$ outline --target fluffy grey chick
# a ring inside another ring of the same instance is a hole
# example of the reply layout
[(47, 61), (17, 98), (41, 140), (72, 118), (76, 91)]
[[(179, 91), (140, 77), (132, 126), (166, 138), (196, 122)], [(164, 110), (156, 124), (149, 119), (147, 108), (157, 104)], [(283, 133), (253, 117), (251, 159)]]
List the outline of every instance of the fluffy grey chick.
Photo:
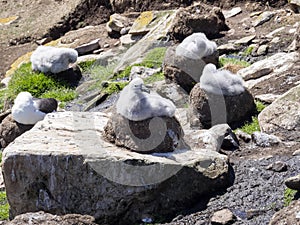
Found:
[(216, 66), (213, 64), (208, 64), (204, 67), (200, 80), (200, 87), (204, 90), (209, 93), (218, 94), (216, 95), (233, 96), (238, 95), (244, 92), (245, 88), (243, 84), (244, 82), (242, 78), (238, 75), (236, 75), (227, 70), (217, 70)]
[(53, 73), (55, 74), (69, 69), (69, 64), (74, 63), (77, 61), (78, 54), (76, 50), (69, 48), (60, 48), (48, 46), (39, 46), (33, 53), (31, 56), (30, 60), (32, 64), (32, 69), (36, 71), (39, 71), (45, 73)]
[(170, 100), (164, 98), (157, 94), (150, 93), (150, 92), (144, 85), (144, 81), (140, 78), (135, 78), (121, 91), (120, 96), (116, 104), (117, 112), (126, 118), (133, 121), (139, 121), (154, 117), (163, 116), (173, 117), (175, 113), (176, 107)]
[(177, 46), (176, 51), (176, 55), (186, 57), (192, 59), (200, 59), (203, 57), (211, 55), (216, 51), (217, 51), (217, 46), (215, 42), (208, 39), (204, 33), (195, 33), (187, 37)]

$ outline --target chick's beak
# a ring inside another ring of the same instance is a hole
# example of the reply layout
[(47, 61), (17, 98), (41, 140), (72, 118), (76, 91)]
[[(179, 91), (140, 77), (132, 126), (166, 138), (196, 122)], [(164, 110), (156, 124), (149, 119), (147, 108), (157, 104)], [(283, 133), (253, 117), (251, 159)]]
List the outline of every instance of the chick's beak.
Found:
[(141, 88), (142, 91), (145, 92), (150, 93), (150, 90), (144, 85), (142, 85)]

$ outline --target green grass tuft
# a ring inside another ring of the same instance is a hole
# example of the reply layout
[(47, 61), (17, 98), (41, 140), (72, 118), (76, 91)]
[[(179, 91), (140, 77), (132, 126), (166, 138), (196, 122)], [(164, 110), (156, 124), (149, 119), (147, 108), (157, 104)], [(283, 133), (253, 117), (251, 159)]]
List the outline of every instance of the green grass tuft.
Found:
[(149, 51), (143, 60), (143, 63), (151, 63), (152, 65), (151, 69), (152, 68), (156, 68), (161, 67), (167, 48), (165, 47), (157, 47), (159, 48), (155, 48)]
[(255, 101), (257, 112), (259, 113), (267, 106), (262, 103), (263, 102), (257, 101)]
[(245, 68), (246, 67), (250, 66), (251, 64), (243, 60), (238, 59), (236, 58), (220, 57), (219, 59), (219, 63), (220, 67), (223, 67), (228, 64), (232, 64), (241, 66)]
[(242, 53), (243, 56), (247, 56), (251, 55), (251, 54), (253, 51), (254, 47), (252, 46), (250, 46), (246, 48)]
[(253, 115), (252, 120), (253, 121), (245, 123), (240, 129), (241, 130), (246, 133), (249, 134), (251, 134), (256, 131), (260, 131), (260, 127), (259, 125), (258, 118), (254, 116)]
[[(256, 131), (260, 131), (260, 128), (258, 118), (257, 116), (253, 116), (252, 119), (252, 121), (246, 123), (239, 129), (248, 134), (251, 134)], [(263, 103), (259, 101), (255, 101), (257, 113), (259, 113), (266, 107)]]
[[(148, 52), (141, 63), (134, 64), (127, 67), (120, 73), (113, 78), (116, 79), (121, 79), (128, 78), (130, 75), (131, 70), (133, 66), (141, 66), (149, 68), (157, 68), (161, 67), (164, 59), (165, 53), (167, 48), (165, 47), (159, 47), (153, 49)], [(158, 78), (161, 74), (157, 76), (155, 77)]]
[(108, 84), (108, 87), (104, 88), (103, 89), (103, 93), (109, 94), (110, 95), (116, 92), (118, 92), (122, 90), (128, 83), (129, 82), (112, 82)]
[(291, 188), (286, 188), (284, 192), (284, 205), (285, 207), (290, 205), (291, 201), (293, 200), (295, 195), (297, 192), (297, 190), (289, 189)]
[(94, 64), (96, 60), (95, 59), (93, 60), (85, 61), (78, 64), (79, 68), (80, 67), (82, 71), (82, 73), (89, 71), (91, 67), (93, 67)]
[(72, 100), (76, 98), (77, 96), (77, 94), (75, 90), (67, 88), (58, 88), (56, 89), (50, 90), (42, 94), (40, 97), (45, 98), (54, 98), (59, 101), (63, 102), (67, 102)]
[(9, 217), (9, 205), (7, 200), (6, 193), (5, 191), (0, 191), (0, 221), (3, 220), (7, 220)]
[(159, 81), (164, 80), (164, 74), (163, 72), (159, 72), (154, 74), (153, 75), (148, 77), (144, 79), (144, 83), (147, 84), (153, 83)]

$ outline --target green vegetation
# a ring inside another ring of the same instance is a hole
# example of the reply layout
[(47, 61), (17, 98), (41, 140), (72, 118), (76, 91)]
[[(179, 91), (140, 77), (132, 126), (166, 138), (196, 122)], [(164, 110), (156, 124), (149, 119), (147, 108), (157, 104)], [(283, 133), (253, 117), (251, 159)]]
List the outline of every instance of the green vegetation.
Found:
[[(127, 82), (118, 81), (118, 80), (130, 77), (131, 70), (133, 66), (141, 66), (149, 68), (157, 68), (161, 67), (164, 57), (166, 51), (166, 47), (158, 47), (160, 48), (155, 48), (149, 51), (144, 58), (144, 60), (140, 63), (128, 66), (120, 73), (113, 76), (114, 71), (116, 64), (113, 63), (105, 67), (97, 65), (92, 61), (84, 64), (80, 64), (80, 67), (86, 69), (83, 69), (85, 73), (90, 74), (91, 78), (98, 82), (90, 86), (89, 90), (99, 89), (104, 91), (104, 93), (111, 94), (120, 91), (129, 83)], [(163, 80), (164, 76), (162, 72), (159, 72), (145, 79), (145, 83), (154, 83), (152, 82)], [(102, 88), (102, 84), (103, 80), (108, 82), (108, 86)]]
[(9, 217), (9, 205), (7, 200), (6, 193), (5, 191), (1, 191), (0, 194), (0, 221), (3, 220), (7, 220)]
[(252, 46), (247, 47), (243, 52), (242, 55), (245, 56), (251, 55), (251, 54), (253, 51), (254, 47)]
[(15, 98), (20, 92), (25, 91), (29, 92), (35, 97), (41, 97), (54, 98), (60, 101), (64, 102), (72, 100), (76, 97), (76, 93), (73, 89), (68, 86), (66, 82), (58, 79), (51, 76), (45, 75), (44, 73), (32, 71), (31, 67), (31, 63), (25, 63), (20, 66), (15, 72), (12, 76), (7, 89), (0, 90), (0, 95), (1, 99), (0, 104), (1, 110), (3, 107), (4, 101), (8, 101), (12, 102)]
[(253, 115), (252, 120), (253, 121), (245, 123), (245, 125), (243, 125), (240, 129), (244, 132), (248, 134), (251, 134), (256, 131), (260, 131), (260, 127), (259, 125), (258, 118), (254, 116)]
[(262, 103), (263, 102), (257, 101), (255, 101), (257, 112), (259, 113), (267, 106)]
[[(256, 131), (260, 131), (260, 125), (259, 127), (258, 117), (256, 116), (252, 116), (252, 121), (250, 122), (245, 123), (240, 129), (244, 132), (248, 134), (251, 134)], [(263, 103), (259, 101), (255, 101), (257, 113), (259, 113), (266, 107)]]
[[(159, 47), (153, 49), (148, 52), (141, 63), (136, 64), (126, 67), (125, 70), (120, 73), (113, 78), (119, 78), (121, 79), (129, 77), (131, 70), (133, 66), (141, 66), (149, 68), (158, 68), (162, 66), (162, 63), (165, 55), (166, 49), (165, 47)], [(154, 82), (158, 77), (160, 81), (163, 74), (158, 74), (160, 75), (155, 74), (153, 80)]]
[(90, 61), (85, 61), (78, 64), (79, 67), (81, 68), (82, 72), (83, 73), (90, 70), (91, 66), (92, 68), (96, 60), (88, 60)]
[(164, 80), (164, 74), (163, 72), (159, 72), (154, 74), (153, 75), (148, 77), (144, 79), (145, 84), (148, 84), (163, 80)]
[(63, 102), (67, 102), (72, 100), (76, 98), (77, 96), (77, 94), (75, 90), (69, 88), (65, 88), (59, 88), (47, 91), (48, 92), (43, 93), (40, 97), (45, 98), (54, 98), (59, 101)]
[(297, 190), (293, 190), (289, 188), (287, 188), (286, 190), (285, 188), (284, 195), (284, 205), (285, 207), (290, 205), (291, 201), (293, 200), (295, 195), (297, 192)]
[(123, 89), (128, 83), (129, 82), (112, 82), (108, 84), (108, 86), (103, 89), (103, 92), (110, 95)]
[(235, 58), (221, 57), (219, 59), (219, 63), (220, 67), (223, 67), (228, 64), (238, 65), (244, 67), (244, 68), (250, 66), (250, 63), (246, 62), (246, 61)]
[(0, 112), (1, 110), (2, 108), (3, 110), (5, 100), (6, 98), (6, 93), (5, 89), (1, 89), (3, 90), (0, 90)]
[(153, 66), (152, 67), (156, 68), (161, 67), (167, 48), (165, 47), (158, 47), (153, 49), (148, 52), (143, 61), (143, 63), (152, 63)]

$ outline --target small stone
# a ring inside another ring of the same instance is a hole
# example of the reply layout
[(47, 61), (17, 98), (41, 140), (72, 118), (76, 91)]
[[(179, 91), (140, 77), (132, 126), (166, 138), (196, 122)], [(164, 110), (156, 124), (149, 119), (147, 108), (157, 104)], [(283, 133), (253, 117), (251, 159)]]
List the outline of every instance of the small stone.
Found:
[(161, 70), (161, 68), (156, 68), (158, 69), (151, 68), (140, 66), (133, 66), (130, 73), (129, 80), (131, 80), (137, 77), (139, 77), (143, 79), (151, 76), (155, 74), (160, 72)]
[(277, 13), (274, 12), (266, 11), (264, 12), (257, 17), (253, 22), (252, 24), (255, 28), (256, 27), (263, 24), (264, 23), (268, 21)]
[(241, 130), (238, 130), (234, 133), (236, 133), (237, 137), (244, 141), (245, 143), (249, 143), (251, 140), (251, 135), (246, 133)]
[(270, 94), (271, 93), (267, 94), (257, 95), (256, 94), (255, 99), (260, 101), (264, 103), (270, 104), (280, 97), (282, 96), (280, 95), (274, 94)]
[(300, 11), (300, 1), (298, 0), (291, 0), (289, 1), (290, 7), (295, 13), (299, 13)]
[(268, 45), (262, 45), (258, 48), (257, 53), (258, 57), (259, 56), (267, 54), (268, 49)]
[(51, 37), (47, 37), (36, 41), (37, 44), (39, 45), (43, 45), (50, 42), (51, 40), (52, 42), (52, 38)]
[(279, 161), (276, 162), (271, 164), (266, 167), (267, 170), (271, 170), (275, 172), (282, 172), (287, 171), (287, 167), (286, 163)]
[(211, 219), (211, 224), (214, 225), (224, 225), (233, 223), (236, 219), (236, 218), (232, 212), (228, 209), (223, 209), (214, 213)]
[(120, 41), (123, 46), (130, 46), (134, 44), (140, 39), (142, 38), (139, 36), (134, 36), (130, 34), (125, 34), (127, 35), (124, 35), (120, 37)]
[(281, 142), (279, 138), (274, 135), (270, 135), (262, 132), (254, 132), (251, 136), (254, 143), (259, 146), (262, 147), (268, 147), (272, 146), (277, 145)]
[(300, 149), (298, 150), (297, 150), (293, 152), (293, 156), (299, 156), (300, 154)]
[(225, 18), (225, 19), (236, 16), (238, 14), (242, 12), (242, 9), (239, 7), (235, 7), (235, 8), (230, 9), (232, 10), (223, 10), (222, 12)]
[(218, 46), (217, 50), (218, 50), (220, 55), (227, 54), (232, 52), (236, 52), (240, 50), (240, 47), (239, 46), (234, 44), (235, 43), (229, 43), (225, 44)]
[(114, 46), (117, 46), (122, 42), (118, 41), (114, 43)]
[(275, 34), (280, 32), (284, 30), (285, 28), (286, 27), (282, 27), (278, 28), (266, 35), (267, 38), (272, 38)]
[(99, 54), (105, 51), (104, 50), (104, 49), (101, 48), (101, 49), (94, 50), (93, 53), (94, 54)]
[(300, 190), (300, 174), (297, 175), (292, 177), (287, 178), (285, 181), (285, 185), (289, 188), (295, 190)]
[(109, 48), (111, 46), (108, 44), (104, 44), (103, 47), (105, 48)]
[(94, 51), (95, 50), (99, 49), (100, 47), (99, 43), (100, 39), (96, 39), (86, 44), (76, 47), (75, 49), (78, 53), (80, 55), (85, 55), (89, 53)]
[(125, 35), (128, 34), (128, 33), (130, 29), (130, 27), (125, 27), (121, 29), (120, 33), (121, 35)]
[(8, 84), (11, 79), (11, 77), (5, 77), (5, 78), (1, 80), (1, 84), (5, 87), (8, 87)]
[(278, 37), (276, 37), (272, 39), (271, 42), (271, 43), (275, 43), (275, 44), (280, 42), (280, 38)]
[(249, 35), (251, 36), (247, 36), (243, 38), (241, 38), (241, 39), (236, 41), (235, 44), (247, 44), (253, 40), (254, 38), (255, 40), (256, 35)]

